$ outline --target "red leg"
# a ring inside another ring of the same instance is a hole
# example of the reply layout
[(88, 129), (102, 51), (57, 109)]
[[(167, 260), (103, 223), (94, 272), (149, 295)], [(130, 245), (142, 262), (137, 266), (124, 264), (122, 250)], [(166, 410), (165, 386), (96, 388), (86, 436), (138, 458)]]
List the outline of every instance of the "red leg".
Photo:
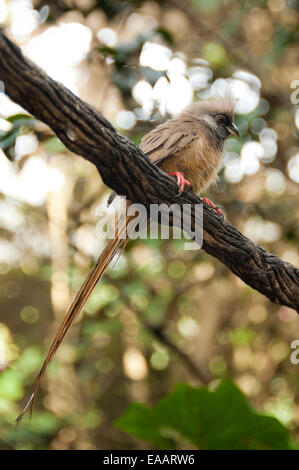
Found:
[(206, 198), (202, 198), (203, 201), (218, 212), (221, 215), (223, 215), (223, 213), (210, 199)]
[(191, 183), (183, 177), (182, 173), (178, 172), (167, 173), (171, 176), (175, 176), (177, 180), (177, 182), (179, 186), (179, 191), (180, 193), (184, 191), (185, 185), (190, 186), (191, 186)]

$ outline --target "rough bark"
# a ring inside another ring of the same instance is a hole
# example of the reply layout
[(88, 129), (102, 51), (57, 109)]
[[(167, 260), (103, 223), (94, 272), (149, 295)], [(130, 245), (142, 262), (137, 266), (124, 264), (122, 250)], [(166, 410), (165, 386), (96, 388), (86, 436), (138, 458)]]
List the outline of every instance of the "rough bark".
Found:
[(131, 201), (141, 203), (148, 207), (152, 204), (179, 204), (182, 208), (183, 204), (191, 204), (193, 229), (196, 229), (194, 213), (196, 204), (203, 204), (203, 226), (204, 234), (203, 249), (212, 256), (216, 257), (247, 284), (278, 304), (289, 306), (299, 312), (299, 270), (294, 266), (267, 252), (261, 247), (256, 245), (218, 215), (190, 191), (184, 193), (177, 198), (177, 186), (173, 178), (157, 168), (142, 151), (126, 138), (117, 133), (113, 126), (95, 108), (79, 99), (61, 84), (53, 80), (34, 64), (23, 56), (19, 48), (0, 30), (0, 78), (4, 83), (5, 91), (9, 97), (29, 112), (48, 125), (62, 141), (68, 149), (93, 163), (97, 168), (105, 184), (120, 194), (128, 197)]

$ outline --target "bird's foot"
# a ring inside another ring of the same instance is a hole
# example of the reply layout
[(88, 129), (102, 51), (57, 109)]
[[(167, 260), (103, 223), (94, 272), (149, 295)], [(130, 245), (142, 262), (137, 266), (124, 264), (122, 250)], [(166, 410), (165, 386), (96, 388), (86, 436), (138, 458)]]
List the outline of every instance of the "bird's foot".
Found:
[(182, 173), (181, 173), (177, 171), (177, 172), (168, 173), (169, 176), (175, 176), (177, 180), (177, 183), (179, 187), (179, 194), (183, 192), (185, 188), (185, 185), (190, 186), (191, 186), (191, 183), (183, 177)]
[(216, 212), (223, 216), (223, 214), (222, 210), (217, 207), (210, 199), (203, 197), (205, 198), (202, 198), (203, 201), (215, 210), (216, 210)]

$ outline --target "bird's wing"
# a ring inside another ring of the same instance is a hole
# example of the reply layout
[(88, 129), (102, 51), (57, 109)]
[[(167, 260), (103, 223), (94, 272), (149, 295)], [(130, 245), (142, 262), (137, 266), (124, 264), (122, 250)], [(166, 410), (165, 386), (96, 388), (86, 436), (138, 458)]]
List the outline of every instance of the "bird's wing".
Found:
[(167, 158), (172, 156), (191, 143), (197, 134), (197, 130), (192, 127), (192, 123), (188, 122), (187, 120), (183, 122), (178, 122), (175, 118), (161, 124), (144, 136), (141, 141), (140, 148), (144, 153), (148, 155), (155, 164), (158, 164)]

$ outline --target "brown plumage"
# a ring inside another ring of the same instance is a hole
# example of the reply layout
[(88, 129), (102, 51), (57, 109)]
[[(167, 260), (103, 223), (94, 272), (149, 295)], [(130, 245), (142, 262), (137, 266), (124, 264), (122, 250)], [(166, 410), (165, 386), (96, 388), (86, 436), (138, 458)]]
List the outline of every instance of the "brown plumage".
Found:
[[(195, 103), (173, 118), (161, 124), (144, 136), (139, 147), (163, 170), (168, 173), (180, 172), (191, 183), (192, 189), (196, 194), (203, 191), (217, 179), (217, 174), (220, 166), (225, 138), (231, 133), (238, 136), (238, 131), (233, 122), (233, 103), (231, 97)], [(82, 309), (96, 284), (100, 280), (119, 248), (125, 245), (128, 238), (124, 240), (122, 234), (127, 234), (127, 224), (135, 217), (123, 215), (119, 223), (114, 238), (110, 240), (84, 282), (69, 308), (65, 318), (57, 333), (42, 367), (35, 381), (33, 393), (24, 409), (17, 419), (18, 423), (27, 410), (32, 414), (34, 402), (40, 381), (53, 357), (71, 325)], [(112, 193), (109, 199), (110, 203), (114, 198), (116, 193)]]

